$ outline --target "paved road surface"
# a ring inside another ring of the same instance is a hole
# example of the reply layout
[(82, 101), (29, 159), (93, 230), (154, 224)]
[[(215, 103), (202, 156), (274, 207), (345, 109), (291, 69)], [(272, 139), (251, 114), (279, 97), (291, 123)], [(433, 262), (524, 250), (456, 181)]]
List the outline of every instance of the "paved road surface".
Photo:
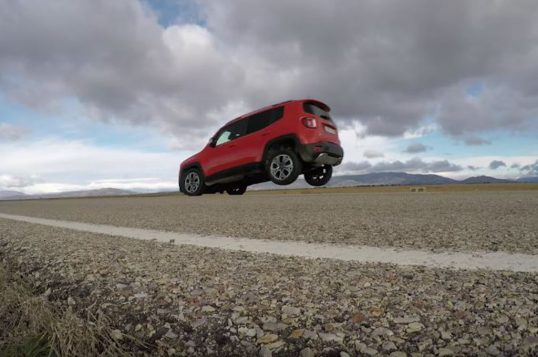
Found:
[[(0, 261), (12, 271), (23, 276), (36, 294), (43, 294), (53, 304), (63, 309), (69, 306), (85, 316), (103, 311), (113, 320), (114, 328), (145, 343), (152, 354), (267, 356), (319, 355), (330, 356), (360, 355), (423, 356), (474, 355), (535, 355), (538, 351), (538, 273), (505, 270), (440, 268), (301, 257), (227, 250), (126, 238), (130, 236), (162, 235), (168, 239), (198, 239), (206, 245), (220, 243), (206, 234), (272, 240), (300, 247), (312, 247), (299, 241), (345, 244), (366, 244), (371, 247), (398, 247), (426, 252), (429, 258), (450, 254), (481, 261), (475, 250), (486, 250), (507, 258), (520, 253), (532, 264), (537, 265), (537, 194), (533, 192), (414, 194), (289, 195), (229, 197), (217, 195), (191, 199), (183, 197), (83, 199), (0, 203), (0, 213), (69, 221), (59, 223), (24, 218), (25, 222), (0, 217)], [(260, 242), (238, 240), (246, 251)], [(122, 342), (135, 353), (140, 351), (125, 338)], [(317, 249), (310, 252), (328, 255), (332, 252)], [(361, 254), (354, 246), (347, 254)], [(146, 232), (147, 228), (171, 233)], [(117, 228), (97, 226), (93, 224), (113, 225)], [(297, 255), (309, 255), (309, 248)]]

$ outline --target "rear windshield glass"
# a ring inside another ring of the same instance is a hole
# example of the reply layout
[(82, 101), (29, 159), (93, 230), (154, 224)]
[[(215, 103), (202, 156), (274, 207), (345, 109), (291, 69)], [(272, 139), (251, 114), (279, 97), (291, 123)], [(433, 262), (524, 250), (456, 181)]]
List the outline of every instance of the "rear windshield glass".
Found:
[(329, 113), (315, 104), (307, 102), (303, 104), (304, 111), (311, 114), (316, 115), (322, 118), (333, 121)]

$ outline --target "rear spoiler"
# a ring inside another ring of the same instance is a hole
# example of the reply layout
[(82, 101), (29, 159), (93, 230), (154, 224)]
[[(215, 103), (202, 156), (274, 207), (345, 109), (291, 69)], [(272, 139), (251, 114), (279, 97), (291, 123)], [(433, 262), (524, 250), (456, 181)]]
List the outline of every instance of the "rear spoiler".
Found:
[(330, 107), (326, 104), (318, 100), (314, 99), (307, 99), (303, 102), (306, 103), (313, 104), (319, 107), (327, 112), (330, 112)]

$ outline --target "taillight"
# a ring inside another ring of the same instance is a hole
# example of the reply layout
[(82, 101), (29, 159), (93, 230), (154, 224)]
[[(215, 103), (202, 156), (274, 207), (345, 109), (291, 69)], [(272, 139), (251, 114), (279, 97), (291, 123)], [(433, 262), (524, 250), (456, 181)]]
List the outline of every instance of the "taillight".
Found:
[(317, 126), (317, 120), (314, 118), (308, 117), (304, 117), (303, 119), (302, 117), (302, 122), (305, 127), (310, 128), (316, 128)]

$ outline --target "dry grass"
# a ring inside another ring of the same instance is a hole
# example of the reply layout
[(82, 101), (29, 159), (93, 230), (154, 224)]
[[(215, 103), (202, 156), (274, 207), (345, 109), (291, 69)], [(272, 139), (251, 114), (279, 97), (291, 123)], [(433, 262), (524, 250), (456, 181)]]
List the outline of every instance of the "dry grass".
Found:
[(43, 296), (35, 296), (31, 294), (29, 289), (21, 279), (12, 275), (7, 270), (0, 266), (0, 356), (30, 356), (34, 357), (43, 356), (124, 356), (128, 355), (127, 351), (117, 344), (111, 335), (110, 323), (105, 316), (91, 316), (86, 319), (79, 318), (70, 308), (65, 311), (57, 311)]
[[(248, 191), (249, 194), (311, 194), (334, 193), (367, 193), (390, 192), (411, 192), (414, 187), (416, 192), (417, 186), (407, 185), (403, 185), (385, 186), (378, 185), (374, 186), (335, 187), (308, 188), (302, 189), (289, 189), (283, 190), (279, 189), (271, 190), (258, 190)], [(436, 185), (420, 186), (420, 188), (424, 188), (424, 192), (456, 192), (479, 191), (513, 191), (538, 190), (538, 184), (534, 183), (502, 183), (500, 184), (462, 184)]]

